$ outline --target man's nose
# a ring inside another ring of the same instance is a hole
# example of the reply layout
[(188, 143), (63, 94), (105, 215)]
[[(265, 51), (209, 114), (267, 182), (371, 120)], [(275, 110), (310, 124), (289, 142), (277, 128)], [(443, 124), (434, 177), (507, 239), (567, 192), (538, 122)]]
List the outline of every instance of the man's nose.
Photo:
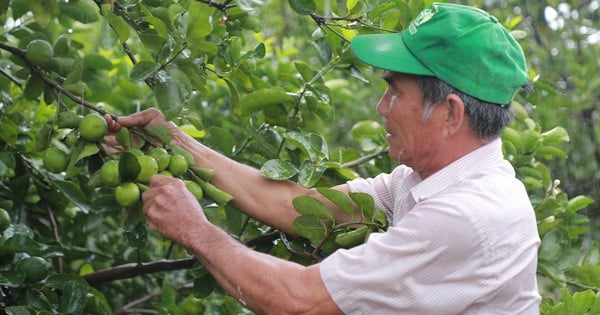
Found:
[(390, 95), (389, 91), (386, 91), (383, 96), (382, 96), (378, 102), (376, 109), (379, 114), (384, 117), (388, 114), (391, 107), (390, 104), (393, 98)]

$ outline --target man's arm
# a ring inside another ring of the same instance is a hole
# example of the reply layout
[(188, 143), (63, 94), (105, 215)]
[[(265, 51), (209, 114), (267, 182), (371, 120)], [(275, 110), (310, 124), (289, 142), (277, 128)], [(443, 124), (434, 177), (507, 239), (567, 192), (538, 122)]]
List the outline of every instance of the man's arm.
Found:
[[(155, 109), (150, 109), (130, 116), (122, 117), (115, 121), (107, 117), (110, 129), (114, 132), (123, 126), (145, 128), (151, 125), (162, 125), (169, 129), (172, 135), (172, 141), (191, 153), (195, 157), (196, 166), (214, 169), (215, 173), (210, 182), (233, 196), (232, 204), (252, 218), (290, 234), (295, 234), (292, 228), (293, 221), (299, 215), (292, 205), (292, 200), (296, 197), (302, 195), (309, 195), (327, 203), (337, 221), (343, 222), (349, 220), (348, 216), (325, 199), (317, 192), (290, 181), (275, 181), (263, 177), (257, 169), (237, 162), (209, 148), (186, 134), (171, 122), (167, 122), (159, 111)], [(333, 188), (348, 193), (348, 187), (344, 184)]]
[(189, 249), (206, 267), (225, 290), (243, 305), (259, 314), (342, 314), (328, 293), (321, 278), (318, 265), (307, 267), (249, 249), (229, 236), (219, 228), (208, 221), (196, 199), (185, 188), (185, 184), (177, 179), (159, 175), (151, 177), (150, 188), (143, 193), (144, 210), (151, 228)]

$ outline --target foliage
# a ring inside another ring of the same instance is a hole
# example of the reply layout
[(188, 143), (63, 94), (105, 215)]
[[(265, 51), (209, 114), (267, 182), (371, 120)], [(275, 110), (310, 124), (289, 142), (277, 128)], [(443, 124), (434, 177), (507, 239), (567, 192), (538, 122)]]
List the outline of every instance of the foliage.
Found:
[[(360, 205), (363, 215), (350, 224), (337, 224), (323, 206), (306, 196), (293, 201), (301, 215), (294, 225), (300, 236), (292, 238), (248, 218), (229, 204), (230, 196), (210, 184), (211, 170), (190, 168), (181, 177), (201, 184), (202, 200), (210, 220), (255, 250), (304, 264), (318, 262), (338, 247), (350, 247), (365, 240), (369, 233), (385, 230), (385, 219), (364, 193), (342, 196), (327, 188), (358, 176), (370, 176), (393, 169), (373, 105), (385, 87), (379, 73), (356, 62), (348, 48), (348, 40), (358, 33), (402, 30), (429, 1), (278, 1), (109, 0), (13, 0), (0, 2), (0, 207), (7, 210), (9, 222), (3, 217), (0, 245), (0, 306), (9, 314), (58, 313), (126, 314), (150, 309), (157, 313), (198, 314), (241, 314), (249, 312), (218, 287), (208, 272), (182, 248), (147, 230), (138, 203), (124, 207), (117, 205), (112, 188), (102, 184), (101, 165), (118, 159), (121, 177), (115, 182), (136, 181), (142, 167), (136, 158), (161, 142), (169, 152), (191, 158), (182, 149), (172, 146), (164, 130), (128, 131), (144, 140), (134, 144), (131, 134), (117, 136), (125, 150), (116, 154), (107, 149), (107, 143), (84, 141), (78, 133), (79, 117), (94, 113), (118, 116), (155, 106), (192, 136), (236, 160), (260, 168), (264, 176), (276, 180), (293, 180), (307, 187), (313, 187), (344, 210), (351, 201)], [(564, 106), (560, 93), (546, 94), (555, 79), (546, 68), (549, 60), (543, 56), (533, 60), (531, 79), (536, 82), (537, 93), (520, 95), (515, 105), (519, 118), (504, 134), (504, 151), (527, 188), (536, 211), (542, 244), (539, 253), (539, 277), (543, 314), (597, 314), (600, 259), (597, 242), (589, 240), (589, 219), (584, 210), (594, 201), (581, 192), (570, 198), (551, 171), (576, 153), (564, 143), (577, 139), (558, 116), (538, 104), (557, 107)], [(31, 280), (18, 263), (29, 257), (41, 257), (49, 263), (50, 271)], [(528, 24), (505, 7), (490, 7), (518, 36)], [(44, 168), (43, 158), (50, 148), (67, 154), (69, 161), (64, 171)], [(45, 60), (49, 50), (28, 51), (29, 42), (50, 42), (52, 59)], [(533, 36), (520, 38), (528, 54), (538, 56)], [(581, 72), (593, 62), (585, 62), (578, 68), (563, 68), (564, 73)], [(590, 104), (596, 89), (590, 89), (581, 104)], [(565, 48), (564, 58), (578, 58)], [(593, 173), (587, 165), (583, 172)]]

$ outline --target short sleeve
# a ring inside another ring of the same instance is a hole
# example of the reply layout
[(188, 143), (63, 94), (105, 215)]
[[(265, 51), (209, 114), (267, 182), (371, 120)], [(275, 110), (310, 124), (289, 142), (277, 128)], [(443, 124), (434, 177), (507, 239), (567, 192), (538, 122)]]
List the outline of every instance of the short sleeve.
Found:
[(481, 296), (488, 293), (486, 280), (489, 276), (482, 269), (485, 255), (481, 255), (479, 233), (467, 217), (452, 209), (436, 207), (417, 206), (397, 224), (389, 228), (387, 232), (372, 234), (366, 244), (347, 250), (339, 250), (321, 262), (320, 269), (321, 276), (330, 294), (339, 307), (347, 314), (455, 314)]
[(419, 180), (417, 175), (409, 168), (403, 165), (399, 165), (389, 174), (380, 174), (373, 178), (364, 179), (360, 178), (348, 182), (349, 189), (353, 192), (363, 192), (368, 194), (373, 197), (375, 208), (384, 211), (389, 222), (393, 222), (397, 214), (395, 213), (399, 200), (407, 196), (411, 187)]

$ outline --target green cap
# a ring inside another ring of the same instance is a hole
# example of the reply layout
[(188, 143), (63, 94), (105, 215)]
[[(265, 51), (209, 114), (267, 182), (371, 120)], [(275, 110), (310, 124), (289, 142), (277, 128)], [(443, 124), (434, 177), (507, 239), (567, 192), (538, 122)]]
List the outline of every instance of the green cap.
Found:
[(509, 104), (516, 94), (528, 81), (525, 58), (522, 49), (510, 33), (498, 21), (495, 17), (480, 9), (463, 5), (444, 3), (434, 3), (421, 12), (411, 24), (402, 33), (357, 35), (351, 40), (351, 47), (357, 58), (372, 66), (394, 72), (437, 77), (457, 89), (478, 99), (492, 103)]

